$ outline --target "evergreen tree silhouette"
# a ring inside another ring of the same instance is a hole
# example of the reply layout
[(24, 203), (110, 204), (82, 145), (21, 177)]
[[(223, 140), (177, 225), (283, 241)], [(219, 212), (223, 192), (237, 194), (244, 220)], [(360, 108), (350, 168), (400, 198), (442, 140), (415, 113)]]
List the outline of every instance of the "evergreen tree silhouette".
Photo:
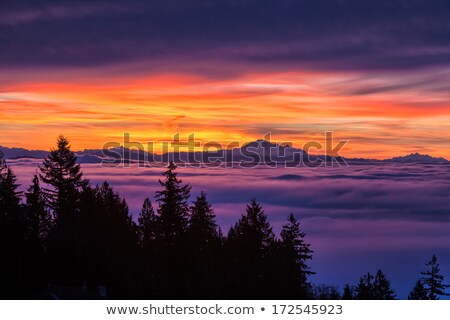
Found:
[(315, 285), (312, 290), (313, 290), (313, 295), (310, 297), (307, 298), (312, 298), (318, 300), (340, 300), (341, 296), (336, 286), (323, 284), (321, 285)]
[(438, 300), (440, 296), (446, 296), (450, 295), (444, 290), (450, 286), (444, 283), (444, 276), (440, 272), (440, 268), (435, 255), (433, 255), (431, 260), (425, 265), (429, 267), (429, 270), (420, 273), (423, 275), (421, 280), (428, 294), (428, 300)]
[(166, 171), (163, 172), (164, 180), (158, 180), (163, 189), (156, 192), (155, 199), (159, 206), (157, 213), (157, 226), (156, 237), (158, 266), (158, 272), (160, 276), (159, 283), (160, 292), (163, 297), (186, 297), (188, 288), (186, 276), (188, 271), (181, 266), (186, 263), (187, 255), (187, 249), (186, 236), (189, 218), (189, 206), (188, 202), (191, 188), (188, 184), (183, 184), (183, 181), (177, 177), (176, 166), (174, 162), (170, 162)]
[(51, 231), (53, 225), (53, 221), (47, 205), (47, 200), (45, 194), (42, 189), (40, 185), (39, 178), (37, 174), (35, 174), (32, 179), (32, 183), (25, 194), (26, 200), (27, 215), (31, 231), (31, 237), (35, 239), (45, 248), (47, 239)]
[(82, 280), (80, 278), (81, 266), (80, 229), (79, 213), (80, 203), (80, 196), (84, 188), (88, 188), (88, 181), (83, 179), (83, 175), (80, 165), (76, 163), (77, 156), (70, 149), (69, 141), (64, 136), (59, 136), (57, 140), (57, 148), (52, 150), (39, 168), (41, 181), (47, 186), (43, 188), (46, 199), (54, 217), (54, 222), (55, 226), (54, 231), (50, 236), (50, 240), (49, 253), (51, 257), (50, 265), (53, 267), (50, 271), (53, 278), (52, 282), (56, 283), (71, 284), (79, 284)]
[(155, 213), (150, 198), (145, 198), (141, 211), (138, 218), (138, 234), (139, 244), (141, 251), (141, 270), (140, 291), (146, 298), (153, 297), (158, 289), (156, 285), (158, 281), (156, 271), (156, 264), (159, 262), (155, 259), (157, 252), (156, 244), (157, 218)]
[(150, 198), (145, 198), (141, 211), (138, 218), (138, 226), (139, 238), (140, 246), (145, 250), (143, 251), (148, 251), (154, 244), (156, 236), (157, 226), (157, 217), (155, 213)]
[(271, 273), (269, 261), (271, 260), (271, 254), (276, 244), (274, 233), (260, 204), (259, 205), (253, 197), (246, 208), (246, 212), (229, 232), (227, 241), (228, 251), (227, 253), (232, 259), (228, 261), (231, 273), (229, 274), (230, 278), (228, 282), (232, 296), (238, 296), (255, 298), (264, 297), (273, 293), (267, 288), (271, 286), (268, 277), (268, 273)]
[(6, 226), (6, 222), (11, 218), (12, 213), (17, 211), (20, 201), (20, 192), (16, 191), (19, 185), (16, 183), (17, 179), (14, 173), (11, 168), (7, 165), (5, 160), (3, 156), (3, 152), (0, 150), (0, 221), (1, 225)]
[(275, 238), (273, 231), (261, 205), (253, 198), (247, 206), (246, 208), (246, 212), (236, 224), (234, 227), (234, 235), (239, 241), (247, 244), (247, 249), (252, 255), (262, 257), (266, 253), (266, 249), (273, 245)]
[(33, 267), (29, 270), (30, 275), (29, 284), (33, 286), (37, 290), (46, 286), (49, 282), (49, 258), (48, 254), (49, 242), (49, 237), (53, 229), (53, 220), (46, 202), (46, 198), (40, 185), (37, 172), (33, 177), (32, 183), (25, 193), (25, 197), (26, 201), (25, 206), (26, 218), (28, 230), (27, 232), (28, 248), (28, 258)]
[(191, 245), (196, 248), (199, 252), (207, 251), (210, 246), (214, 246), (219, 239), (219, 229), (215, 219), (216, 217), (212, 208), (206, 198), (206, 194), (202, 191), (200, 196), (195, 200), (191, 209), (191, 216), (189, 222), (188, 230), (190, 237)]
[(311, 286), (308, 282), (308, 276), (314, 273), (307, 264), (307, 261), (311, 260), (313, 251), (310, 248), (310, 244), (306, 243), (304, 239), (306, 234), (300, 230), (300, 224), (293, 214), (291, 213), (288, 217), (287, 223), (283, 225), (280, 235), (281, 237), (281, 247), (283, 255), (284, 265), (284, 270), (281, 270), (285, 276), (286, 281), (284, 290), (288, 297), (308, 298), (308, 294), (311, 290)]
[(158, 224), (159, 228), (157, 236), (164, 245), (172, 248), (180, 244), (184, 237), (188, 226), (189, 210), (188, 199), (189, 201), (191, 187), (187, 184), (182, 186), (182, 179), (178, 179), (176, 171), (177, 167), (174, 162), (170, 162), (167, 168), (168, 169), (161, 174), (166, 178), (162, 181), (158, 180), (163, 189), (156, 192), (155, 198), (159, 206), (158, 210)]
[(394, 291), (394, 290), (391, 289), (391, 285), (390, 281), (389, 281), (381, 270), (378, 270), (375, 276), (373, 286), (374, 293), (373, 294), (375, 300), (391, 300), (395, 299), (396, 295)]
[(361, 300), (371, 300), (375, 299), (374, 292), (374, 288), (373, 281), (374, 277), (372, 274), (368, 273), (367, 274), (360, 278), (358, 285), (355, 288), (356, 295), (356, 299)]
[(22, 209), (20, 205), (20, 194), (17, 190), (18, 186), (16, 177), (13, 171), (6, 163), (3, 157), (3, 154), (0, 150), (0, 254), (1, 258), (0, 269), (0, 281), (2, 285), (0, 289), (0, 298), (22, 298), (20, 290), (27, 290), (26, 286), (28, 278), (24, 279), (23, 275), (28, 275), (27, 271), (28, 265), (26, 259), (27, 254), (25, 241), (26, 237), (26, 223)]
[(87, 183), (83, 178), (80, 165), (76, 163), (77, 156), (70, 149), (69, 141), (64, 136), (59, 136), (57, 140), (57, 148), (52, 150), (40, 167), (40, 179), (51, 188), (44, 188), (50, 207), (53, 209), (57, 225), (64, 227), (71, 224), (78, 205), (80, 192)]
[(355, 289), (356, 295), (356, 299), (361, 300), (391, 300), (395, 299), (396, 294), (391, 288), (390, 282), (381, 270), (378, 270), (375, 276), (369, 273), (360, 278), (359, 282)]
[(137, 242), (138, 244), (136, 226), (133, 221), (126, 201), (105, 181), (101, 186), (96, 186), (95, 188), (85, 187), (81, 196), (80, 216), (78, 222), (78, 246), (80, 262), (78, 270), (73, 271), (72, 277), (76, 277), (78, 283), (86, 282), (87, 286), (95, 287), (99, 285), (106, 286), (108, 298), (128, 298), (133, 297), (136, 283)]
[(191, 214), (188, 227), (187, 236), (189, 247), (189, 263), (191, 296), (202, 297), (213, 297), (217, 295), (220, 288), (219, 283), (221, 279), (218, 275), (221, 273), (220, 254), (222, 241), (219, 227), (216, 222), (216, 217), (213, 210), (206, 197), (206, 194), (202, 191), (200, 195), (196, 199), (191, 207)]
[(352, 300), (354, 299), (354, 295), (353, 288), (346, 284), (344, 288), (343, 294), (342, 296), (342, 300)]
[(408, 296), (408, 300), (427, 300), (429, 299), (427, 291), (423, 284), (421, 280), (418, 280), (415, 285), (413, 289), (411, 291)]

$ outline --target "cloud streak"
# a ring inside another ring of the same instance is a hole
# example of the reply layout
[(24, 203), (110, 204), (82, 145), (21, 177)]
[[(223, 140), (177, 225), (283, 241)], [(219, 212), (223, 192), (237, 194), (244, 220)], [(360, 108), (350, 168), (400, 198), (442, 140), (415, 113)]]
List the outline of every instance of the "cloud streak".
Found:
[(450, 55), (448, 40), (450, 25), (448, 18), (449, 5), (447, 1), (441, 0), (431, 2), (418, 0), (408, 1), (327, 1), (266, 1), (262, 4), (255, 0), (241, 1), (229, 0), (220, 2), (154, 1), (132, 0), (125, 5), (120, 1), (80, 1), (75, 8), (68, 2), (63, 1), (56, 5), (52, 1), (2, 1), (4, 20), (0, 32), (2, 47), (0, 54), (0, 65), (4, 67), (19, 66), (43, 67), (52, 66), (88, 67), (123, 62), (163, 62), (176, 68), (198, 61), (222, 61), (228, 69), (234, 65), (238, 68), (269, 68), (273, 70), (300, 68), (315, 68), (339, 70), (399, 70), (448, 64)]

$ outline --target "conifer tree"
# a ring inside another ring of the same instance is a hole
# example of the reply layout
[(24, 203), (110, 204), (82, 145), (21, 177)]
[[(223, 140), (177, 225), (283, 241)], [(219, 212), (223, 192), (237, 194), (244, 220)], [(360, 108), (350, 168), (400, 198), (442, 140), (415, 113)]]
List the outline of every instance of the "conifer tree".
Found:
[(146, 198), (143, 203), (141, 211), (138, 218), (137, 230), (138, 232), (138, 238), (141, 255), (141, 261), (139, 265), (141, 269), (139, 272), (140, 276), (139, 286), (139, 290), (148, 297), (151, 297), (155, 295), (157, 290), (157, 281), (156, 266), (159, 262), (156, 256), (158, 252), (157, 250), (156, 235), (158, 221), (150, 199)]
[(374, 293), (373, 294), (375, 300), (391, 300), (395, 299), (396, 295), (394, 291), (391, 289), (391, 285), (390, 281), (389, 281), (381, 270), (378, 270), (375, 276), (373, 286)]
[(0, 281), (2, 284), (0, 290), (0, 299), (5, 298), (14, 298), (19, 299), (23, 298), (30, 286), (29, 282), (31, 273), (27, 269), (30, 264), (28, 259), (29, 255), (27, 239), (27, 231), (28, 227), (23, 208), (20, 203), (20, 192), (17, 191), (18, 186), (16, 177), (12, 169), (6, 163), (3, 157), (3, 153), (0, 150), (0, 255), (1, 259), (0, 268)]
[(32, 179), (32, 183), (25, 194), (26, 199), (27, 215), (29, 221), (30, 227), (31, 237), (35, 239), (41, 243), (41, 245), (44, 245), (51, 230), (52, 226), (52, 218), (47, 206), (46, 202), (46, 198), (44, 193), (41, 187), (39, 182), (39, 178), (37, 174), (35, 174)]
[(357, 300), (390, 300), (395, 299), (395, 292), (391, 289), (391, 285), (389, 281), (381, 270), (378, 270), (375, 276), (370, 273), (361, 277), (359, 282), (355, 289), (356, 295)]
[(189, 277), (191, 282), (189, 286), (198, 297), (215, 297), (220, 290), (221, 274), (222, 266), (220, 265), (221, 238), (220, 230), (216, 222), (216, 217), (212, 207), (206, 198), (206, 194), (202, 191), (200, 195), (196, 199), (191, 207), (191, 214), (187, 233), (188, 249), (189, 254), (187, 260), (189, 271)]
[(27, 228), (27, 259), (34, 268), (30, 268), (28, 283), (37, 289), (43, 287), (49, 283), (49, 270), (48, 265), (49, 261), (48, 250), (50, 242), (50, 236), (53, 229), (53, 221), (49, 209), (47, 205), (45, 196), (40, 186), (38, 174), (33, 175), (32, 183), (25, 193), (26, 202), (24, 207), (25, 217)]
[(306, 234), (300, 230), (300, 223), (292, 213), (288, 217), (287, 223), (282, 226), (281, 234), (281, 245), (284, 263), (284, 274), (287, 281), (285, 290), (289, 293), (290, 296), (297, 296), (305, 298), (310, 290), (310, 285), (307, 279), (313, 273), (307, 263), (307, 261), (312, 259), (312, 255), (313, 251), (310, 248), (310, 244), (306, 243), (304, 239)]
[(189, 206), (188, 202), (191, 188), (188, 184), (183, 184), (183, 181), (177, 177), (176, 166), (174, 162), (170, 162), (166, 171), (163, 172), (164, 180), (158, 180), (163, 189), (156, 192), (155, 199), (159, 206), (157, 212), (157, 226), (156, 237), (157, 255), (159, 278), (159, 286), (162, 297), (186, 297), (188, 289), (187, 275), (188, 271), (180, 266), (188, 259), (186, 237), (189, 219)]
[(199, 251), (206, 251), (208, 246), (213, 246), (219, 239), (219, 231), (215, 218), (216, 218), (213, 210), (206, 198), (206, 194), (202, 191), (200, 196), (195, 200), (191, 209), (191, 215), (188, 228), (189, 236), (191, 243), (190, 245), (197, 249)]
[(358, 285), (355, 287), (356, 297), (359, 300), (371, 300), (375, 298), (374, 295), (374, 290), (373, 281), (374, 277), (372, 274), (368, 273), (367, 274), (360, 278)]
[(340, 300), (341, 296), (336, 286), (323, 284), (321, 285), (314, 285), (312, 289), (313, 293), (312, 298), (316, 299), (317, 300)]
[(252, 198), (249, 205), (248, 203), (246, 209), (246, 214), (242, 215), (240, 220), (237, 222), (228, 238), (233, 238), (233, 235), (249, 249), (251, 254), (264, 256), (267, 248), (274, 244), (275, 238), (274, 234), (261, 205), (253, 198)]
[(159, 205), (158, 212), (158, 230), (157, 235), (161, 243), (168, 247), (173, 247), (179, 244), (183, 239), (187, 230), (189, 214), (189, 209), (188, 200), (190, 196), (191, 187), (187, 184), (183, 185), (183, 181), (177, 177), (176, 166), (174, 162), (170, 162), (166, 171), (162, 173), (165, 179), (163, 181), (159, 180), (160, 185), (164, 188), (160, 191), (157, 191), (155, 196), (156, 200)]
[(415, 285), (413, 289), (411, 291), (408, 296), (408, 300), (428, 300), (428, 294), (426, 289), (423, 284), (421, 280), (418, 280)]
[(57, 145), (56, 149), (52, 149), (39, 168), (40, 172), (39, 176), (41, 180), (45, 185), (42, 188), (53, 218), (54, 227), (50, 236), (49, 249), (50, 265), (52, 269), (48, 272), (52, 277), (51, 281), (55, 283), (82, 283), (85, 279), (82, 278), (83, 270), (83, 244), (82, 232), (85, 232), (83, 223), (80, 219), (81, 196), (85, 189), (89, 189), (88, 181), (83, 178), (80, 165), (76, 163), (77, 156), (70, 150), (70, 145), (68, 139), (60, 135), (57, 140)]
[(133, 221), (126, 201), (105, 181), (102, 185), (94, 188), (85, 187), (81, 195), (81, 203), (78, 223), (79, 227), (75, 248), (78, 252), (75, 271), (72, 268), (69, 280), (87, 283), (92, 286), (105, 285), (107, 289), (107, 295), (111, 298), (119, 298), (132, 297), (136, 274), (135, 264), (137, 257), (137, 243), (136, 226)]
[(229, 232), (227, 242), (227, 256), (233, 257), (228, 262), (230, 268), (232, 272), (228, 282), (236, 296), (256, 298), (269, 296), (274, 294), (267, 288), (271, 286), (269, 274), (273, 273), (270, 263), (272, 259), (275, 247), (277, 243), (274, 234), (261, 205), (253, 198), (246, 208), (246, 212)]
[(433, 255), (431, 261), (426, 264), (430, 269), (426, 271), (421, 273), (423, 276), (421, 280), (423, 283), (428, 294), (428, 300), (438, 300), (440, 296), (445, 296), (450, 295), (444, 290), (450, 286), (444, 283), (444, 276), (440, 272), (440, 268), (435, 255)]
[(353, 288), (346, 284), (344, 288), (343, 294), (342, 296), (342, 300), (352, 300), (354, 299), (354, 295)]
[(20, 204), (20, 199), (21, 193), (17, 191), (19, 185), (16, 183), (17, 179), (13, 171), (6, 163), (3, 157), (3, 154), (0, 150), (0, 245), (10, 249), (18, 242), (22, 240), (26, 237), (26, 231), (27, 227), (24, 214)]
[(148, 251), (149, 248), (154, 245), (156, 235), (157, 223), (157, 215), (156, 217), (150, 198), (145, 198), (141, 211), (138, 218), (138, 233), (140, 245), (144, 250), (144, 251)]
[(72, 223), (73, 216), (76, 212), (79, 202), (79, 196), (84, 186), (87, 186), (87, 181), (83, 179), (83, 174), (80, 165), (76, 163), (77, 157), (70, 149), (70, 145), (68, 139), (60, 135), (57, 140), (57, 148), (52, 150), (47, 158), (43, 162), (42, 166), (40, 166), (40, 179), (50, 187), (44, 189), (50, 206), (53, 209), (57, 225), (68, 225)]
[(17, 179), (14, 173), (11, 168), (7, 165), (2, 153), (0, 150), (0, 224), (4, 223), (11, 218), (13, 218), (12, 215), (16, 212), (20, 202), (20, 192), (16, 191), (19, 185), (16, 183)]

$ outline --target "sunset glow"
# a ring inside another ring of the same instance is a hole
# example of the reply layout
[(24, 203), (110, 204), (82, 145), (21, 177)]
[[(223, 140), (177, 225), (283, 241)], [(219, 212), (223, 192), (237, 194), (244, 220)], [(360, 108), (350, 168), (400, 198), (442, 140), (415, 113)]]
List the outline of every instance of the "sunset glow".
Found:
[(334, 131), (335, 139), (350, 140), (344, 151), (344, 156), (383, 158), (414, 152), (422, 152), (440, 156), (450, 156), (445, 139), (450, 134), (450, 106), (447, 101), (449, 94), (433, 95), (408, 89), (400, 89), (386, 92), (359, 94), (355, 92), (368, 91), (387, 80), (388, 75), (367, 79), (362, 74), (313, 72), (274, 72), (270, 73), (253, 73), (227, 79), (210, 79), (196, 75), (162, 74), (136, 77), (126, 76), (90, 78), (86, 80), (69, 77), (70, 82), (62, 78), (57, 81), (19, 81), (3, 85), (0, 103), (2, 145), (40, 149), (46, 149), (54, 143), (55, 135), (62, 133), (70, 137), (75, 150), (86, 148), (99, 148), (107, 141), (123, 141), (123, 133), (128, 132), (133, 139), (141, 142), (156, 141), (170, 141), (175, 133), (180, 133), (181, 139), (187, 139), (187, 134), (194, 133), (199, 142), (216, 141), (224, 145), (232, 141), (246, 142), (262, 138), (266, 133), (271, 132), (273, 141), (293, 142), (298, 148), (308, 141), (323, 141), (326, 131)]
[(223, 143), (237, 140), (241, 143), (259, 139), (271, 131), (273, 141), (288, 141), (299, 147), (312, 140), (321, 142), (327, 131), (333, 131), (335, 139), (350, 140), (342, 154), (348, 157), (386, 158), (416, 152), (449, 158), (450, 83), (448, 2), (434, 1), (433, 6), (386, 1), (336, 1), (325, 4), (308, 1), (288, 1), (282, 6), (275, 0), (261, 5), (259, 1), (228, 1), (216, 6), (207, 1), (197, 3), (131, 0), (127, 1), (81, 1), (76, 5), (43, 1), (5, 4), (0, 11), (0, 145), (10, 147), (50, 149), (59, 133), (68, 136), (74, 149), (99, 148), (107, 141), (121, 141), (124, 133), (141, 142), (169, 140), (178, 132), (182, 138), (193, 132), (200, 143), (211, 140)]

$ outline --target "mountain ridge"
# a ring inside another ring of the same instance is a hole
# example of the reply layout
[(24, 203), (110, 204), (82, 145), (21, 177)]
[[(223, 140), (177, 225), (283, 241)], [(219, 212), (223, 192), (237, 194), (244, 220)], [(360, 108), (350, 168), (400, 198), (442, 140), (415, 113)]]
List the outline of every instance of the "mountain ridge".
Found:
[[(288, 145), (282, 145), (263, 140), (257, 140), (244, 144), (243, 146), (231, 149), (225, 149), (210, 151), (198, 151), (190, 152), (186, 151), (170, 152), (159, 154), (132, 149), (125, 148), (122, 146), (109, 149), (85, 149), (82, 151), (75, 151), (79, 163), (94, 163), (108, 160), (120, 159), (125, 153), (128, 160), (146, 160), (161, 161), (176, 160), (187, 161), (199, 156), (218, 157), (238, 157), (240, 161), (242, 158), (253, 159), (257, 157), (271, 159), (275, 161), (280, 161), (288, 157), (295, 161), (295, 158), (308, 156), (307, 152), (302, 149), (298, 149)], [(417, 152), (402, 156), (398, 156), (382, 160), (362, 158), (344, 158), (346, 162), (355, 163), (375, 162), (386, 163), (450, 163), (450, 161), (442, 157), (434, 157), (427, 154), (421, 154)], [(4, 154), (5, 159), (11, 159), (30, 158), (41, 159), (46, 157), (51, 151), (39, 150), (31, 150), (23, 148), (12, 148), (0, 146), (0, 149)], [(314, 155), (310, 154), (311, 158), (315, 159), (326, 157), (322, 155)], [(275, 150), (275, 155), (271, 152)]]

